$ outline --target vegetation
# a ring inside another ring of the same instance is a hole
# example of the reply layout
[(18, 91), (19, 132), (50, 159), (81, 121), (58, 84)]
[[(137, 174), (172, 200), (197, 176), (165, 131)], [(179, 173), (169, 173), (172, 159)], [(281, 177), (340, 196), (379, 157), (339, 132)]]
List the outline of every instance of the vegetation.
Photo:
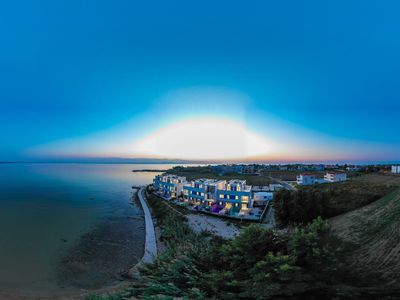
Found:
[(347, 242), (353, 244), (353, 250), (348, 256), (348, 262), (352, 267), (352, 271), (361, 275), (365, 280), (380, 279), (386, 282), (386, 288), (391, 287), (398, 287), (400, 283), (400, 262), (399, 258), (400, 248), (400, 188), (371, 204), (362, 208), (334, 218), (331, 222), (334, 233)]
[(192, 180), (202, 178), (216, 179), (223, 180), (229, 180), (233, 179), (246, 180), (247, 184), (251, 185), (258, 186), (268, 185), (275, 182), (269, 175), (242, 174), (236, 173), (226, 173), (222, 175), (215, 172), (210, 166), (206, 166), (200, 167), (201, 166), (191, 167), (182, 167), (178, 166), (168, 171), (168, 173), (186, 177), (188, 180)]
[(125, 292), (123, 297), (119, 295), (112, 299), (128, 299), (132, 297), (151, 299), (172, 299), (177, 296), (186, 299), (203, 299), (207, 298), (222, 299), (280, 299), (285, 298), (310, 299), (322, 297), (330, 297), (337, 293), (333, 287), (337, 284), (335, 280), (338, 270), (337, 255), (340, 254), (339, 244), (330, 238), (328, 223), (319, 218), (304, 227), (295, 229), (291, 232), (279, 233), (254, 224), (247, 227), (234, 239), (228, 241), (217, 238), (205, 233), (197, 234), (190, 230), (183, 216), (155, 197), (149, 196), (148, 201), (161, 229), (162, 238), (167, 248), (157, 259), (155, 264), (145, 266), (141, 271), (144, 280)]
[[(396, 287), (382, 284), (385, 276), (397, 284), (396, 274), (400, 273), (397, 255), (399, 230), (400, 189), (362, 209), (337, 218), (332, 222), (335, 235), (332, 234), (330, 224), (319, 217), (310, 222), (287, 231), (276, 232), (254, 224), (244, 228), (239, 236), (227, 241), (205, 233), (195, 234), (188, 226), (184, 215), (153, 196), (148, 196), (148, 201), (161, 229), (161, 236), (166, 248), (153, 265), (146, 265), (141, 271), (143, 280), (138, 283), (133, 283), (131, 287), (118, 295), (89, 297), (90, 300), (161, 299), (295, 299), (392, 299), (400, 294)], [(298, 194), (307, 193), (312, 189), (301, 189)], [(378, 270), (379, 277), (373, 279), (374, 273), (373, 269)], [(391, 260), (390, 269), (382, 260)], [(396, 250), (390, 255), (385, 251), (390, 248)], [(380, 248), (381, 254), (370, 250)], [(325, 193), (326, 186), (318, 192)], [(345, 241), (337, 240), (336, 234)]]
[(368, 204), (382, 197), (394, 189), (394, 186), (383, 184), (375, 184), (368, 182), (351, 180), (346, 182), (329, 184), (323, 184), (306, 187), (301, 187), (296, 191), (282, 190), (275, 194), (274, 205), (276, 215), (281, 225), (286, 225), (305, 224), (320, 216), (324, 218), (329, 218), (355, 209)]

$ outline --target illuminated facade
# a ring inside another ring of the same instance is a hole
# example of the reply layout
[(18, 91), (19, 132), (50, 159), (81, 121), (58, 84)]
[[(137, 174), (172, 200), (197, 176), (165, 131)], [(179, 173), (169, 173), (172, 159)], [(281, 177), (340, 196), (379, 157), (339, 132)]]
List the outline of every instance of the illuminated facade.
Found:
[(176, 176), (178, 175), (165, 174), (161, 174), (163, 175), (157, 175), (153, 180), (153, 186), (155, 190), (165, 198), (176, 198), (182, 195), (183, 187), (186, 182), (186, 177)]

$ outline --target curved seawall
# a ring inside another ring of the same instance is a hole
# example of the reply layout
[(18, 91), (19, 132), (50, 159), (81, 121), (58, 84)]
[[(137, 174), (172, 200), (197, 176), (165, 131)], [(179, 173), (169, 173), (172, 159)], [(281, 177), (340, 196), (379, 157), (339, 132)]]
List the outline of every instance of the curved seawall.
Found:
[(142, 260), (143, 263), (153, 263), (157, 255), (157, 247), (154, 226), (151, 214), (143, 195), (144, 187), (141, 187), (138, 192), (138, 197), (142, 206), (145, 218), (145, 245), (144, 254)]

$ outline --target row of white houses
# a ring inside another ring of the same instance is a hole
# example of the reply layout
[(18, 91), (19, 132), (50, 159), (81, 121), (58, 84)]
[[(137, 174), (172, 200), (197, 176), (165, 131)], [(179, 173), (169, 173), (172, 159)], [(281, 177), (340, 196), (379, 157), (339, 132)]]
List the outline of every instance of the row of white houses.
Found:
[(400, 174), (400, 165), (393, 165), (391, 168), (391, 172), (394, 174)]
[(154, 188), (163, 198), (168, 199), (180, 198), (192, 204), (210, 206), (213, 212), (218, 213), (220, 210), (227, 209), (237, 212), (249, 209), (254, 206), (260, 206), (265, 205), (268, 201), (272, 200), (273, 192), (256, 192), (252, 193), (252, 186), (246, 184), (246, 180), (231, 180), (229, 181), (203, 178), (189, 181), (187, 181), (185, 177), (169, 174), (156, 175), (152, 183)]
[(315, 174), (310, 174), (304, 173), (297, 176), (296, 180), (297, 184), (302, 185), (311, 185), (321, 183), (329, 183), (345, 181), (347, 180), (347, 176), (346, 173), (336, 172), (329, 172), (327, 173), (326, 173), (323, 179), (316, 178)]

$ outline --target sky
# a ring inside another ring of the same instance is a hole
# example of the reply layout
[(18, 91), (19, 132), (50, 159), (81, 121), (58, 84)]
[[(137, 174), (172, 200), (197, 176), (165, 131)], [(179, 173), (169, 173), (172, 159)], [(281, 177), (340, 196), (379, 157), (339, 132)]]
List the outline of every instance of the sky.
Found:
[(0, 6), (0, 161), (34, 161), (109, 158), (186, 159), (190, 160), (264, 162), (400, 162), (400, 55), (400, 1), (38, 1), (3, 1)]

